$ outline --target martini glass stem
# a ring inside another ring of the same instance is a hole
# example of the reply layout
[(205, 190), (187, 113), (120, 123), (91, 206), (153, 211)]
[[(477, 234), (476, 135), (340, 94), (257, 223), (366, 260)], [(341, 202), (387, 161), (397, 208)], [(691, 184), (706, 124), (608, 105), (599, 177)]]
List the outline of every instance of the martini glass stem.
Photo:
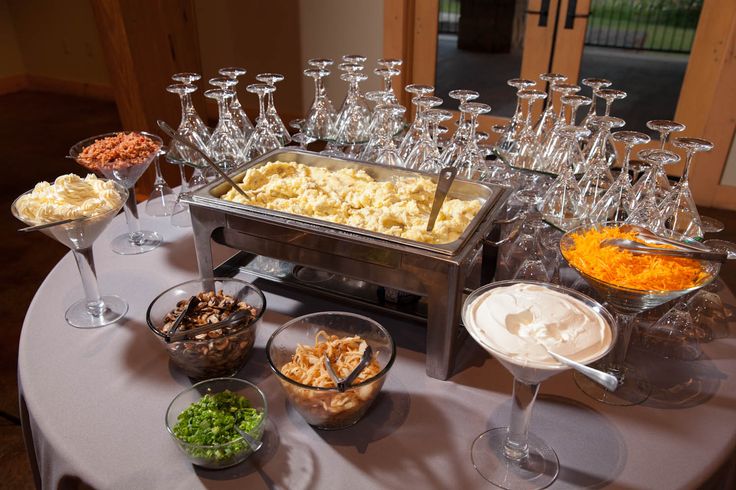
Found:
[(129, 236), (130, 242), (136, 245), (142, 245), (145, 241), (140, 231), (140, 226), (138, 216), (137, 204), (134, 187), (131, 187), (124, 207), (127, 226), (128, 226)]
[(694, 153), (693, 151), (688, 151), (686, 156), (686, 160), (685, 165), (681, 179), (680, 178), (681, 185), (687, 185), (688, 181), (690, 167), (693, 159)]
[(539, 384), (529, 384), (514, 378), (510, 423), (503, 451), (505, 456), (512, 461), (520, 462), (529, 456), (528, 440), (528, 431), (533, 405), (539, 390)]
[(87, 311), (94, 317), (99, 317), (104, 313), (105, 305), (101, 298), (99, 293), (94, 262), (92, 246), (79, 250), (73, 250), (73, 254), (79, 270), (85, 295)]
[(607, 371), (619, 378), (619, 383), (623, 382), (623, 376), (625, 371), (624, 364), (627, 355), (633, 328), (633, 322), (635, 315), (618, 313), (617, 318), (619, 329), (615, 344), (610, 354), (610, 360), (608, 366)]

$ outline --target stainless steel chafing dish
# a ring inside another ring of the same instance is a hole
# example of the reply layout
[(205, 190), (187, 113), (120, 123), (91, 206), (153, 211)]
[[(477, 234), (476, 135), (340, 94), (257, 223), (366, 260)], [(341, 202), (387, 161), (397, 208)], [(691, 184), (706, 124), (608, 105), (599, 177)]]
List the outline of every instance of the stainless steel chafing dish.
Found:
[[(327, 271), (427, 297), (427, 375), (444, 380), (451, 374), (459, 333), (459, 314), (465, 281), (470, 271), (472, 261), (493, 226), (493, 218), (511, 190), (505, 187), (481, 184), (457, 179), (447, 197), (483, 200), (482, 207), (458, 240), (447, 244), (428, 244), (311, 218), (228, 201), (219, 198), (231, 188), (222, 179), (203, 187), (184, 198), (190, 208), (199, 271), (202, 277), (213, 277), (213, 265), (210, 238), (221, 244), (253, 254), (265, 256)], [(427, 177), (436, 181), (436, 176), (354, 160), (329, 157), (302, 150), (280, 149), (271, 152), (249, 163), (231, 176), (236, 182), (241, 181), (246, 170), (277, 160), (333, 169), (348, 167), (363, 169), (377, 180), (386, 180), (402, 175)]]

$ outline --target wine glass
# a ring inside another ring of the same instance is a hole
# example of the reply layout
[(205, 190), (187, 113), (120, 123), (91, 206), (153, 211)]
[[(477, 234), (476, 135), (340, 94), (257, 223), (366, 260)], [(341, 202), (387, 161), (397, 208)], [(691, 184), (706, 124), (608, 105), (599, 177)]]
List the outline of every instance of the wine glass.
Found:
[[(71, 249), (79, 270), (86, 298), (72, 304), (65, 312), (65, 319), (71, 326), (79, 328), (94, 328), (104, 326), (115, 322), (124, 316), (128, 309), (128, 304), (122, 298), (112, 295), (101, 296), (99, 292), (93, 253), (93, 243), (119, 212), (124, 203), (128, 202), (128, 189), (114, 181), (114, 188), (119, 196), (119, 204), (112, 209), (98, 214), (90, 214), (86, 219), (43, 229), (41, 232)], [(23, 218), (17, 208), (19, 197), (11, 204), (11, 212), (19, 220), (30, 226), (40, 224)], [(31, 190), (22, 195), (31, 194)]]
[(598, 78), (586, 78), (581, 81), (581, 84), (591, 88), (592, 94), (592, 102), (589, 108), (589, 110), (586, 116), (581, 123), (583, 127), (587, 126), (590, 121), (597, 116), (597, 97), (596, 92), (601, 89), (612, 86), (612, 82), (606, 79)]
[[(191, 100), (191, 94), (197, 90), (196, 86), (189, 84), (173, 84), (166, 87), (167, 92), (176, 94), (180, 97), (182, 116), (177, 130), (177, 134), (190, 143), (206, 152), (206, 150), (210, 135), (206, 127), (202, 130), (199, 125), (203, 124), (201, 120), (194, 110)], [(170, 142), (170, 148), (166, 155), (167, 161), (180, 165), (185, 163), (190, 165), (204, 167), (206, 164), (197, 153), (186, 146), (174, 141)]]
[(559, 170), (557, 177), (545, 193), (539, 208), (545, 220), (563, 230), (568, 230), (581, 224), (585, 216), (585, 211), (581, 204), (581, 192), (574, 175), (573, 170), (582, 158), (578, 141), (590, 132), (585, 128), (568, 125), (558, 130), (558, 134), (562, 141), (560, 145), (560, 151), (553, 155), (554, 162), (551, 166)]
[[(163, 143), (159, 136), (146, 132), (138, 133), (151, 140), (156, 144), (157, 148), (144, 158), (127, 166), (118, 166), (114, 167), (108, 166), (100, 167), (99, 171), (107, 178), (116, 182), (128, 190), (127, 199), (124, 206), (128, 232), (118, 236), (111, 241), (111, 247), (114, 252), (123, 255), (133, 255), (148, 252), (158, 247), (162, 241), (161, 235), (154, 231), (141, 230), (138, 215), (138, 210), (135, 192), (135, 184), (158, 155)], [(85, 163), (80, 160), (80, 155), (85, 148), (100, 139), (115, 136), (119, 133), (113, 132), (84, 139), (71, 147), (69, 151), (69, 156), (86, 169)]]
[(210, 131), (197, 112), (192, 102), (190, 94), (196, 90), (195, 82), (201, 79), (201, 75), (195, 73), (185, 72), (172, 75), (172, 80), (185, 85), (191, 85), (194, 90), (184, 92), (181, 96), (182, 98), (182, 111), (198, 135), (200, 140), (206, 143), (210, 136)]
[(267, 108), (266, 113), (268, 121), (271, 126), (273, 132), (279, 140), (281, 146), (285, 146), (291, 141), (291, 137), (279, 115), (275, 107), (273, 94), (276, 89), (275, 84), (284, 80), (284, 75), (273, 73), (264, 73), (256, 76), (256, 80), (260, 82), (265, 83), (269, 86), (275, 89), (267, 94)]
[(356, 72), (347, 72), (342, 74), (340, 78), (344, 81), (348, 82), (349, 86), (345, 101), (337, 118), (336, 129), (336, 141), (345, 144), (353, 144), (367, 141), (369, 137), (368, 131), (371, 121), (371, 112), (366, 101), (359, 88), (359, 83), (367, 79), (367, 76)]
[(267, 116), (264, 100), (265, 95), (274, 91), (274, 87), (264, 84), (249, 84), (246, 89), (250, 93), (254, 93), (258, 95), (259, 103), (259, 115), (256, 120), (256, 125), (247, 142), (243, 154), (245, 161), (249, 161), (262, 155), (270, 151), (282, 147), (277, 136), (273, 131)]
[(686, 125), (670, 120), (649, 120), (646, 124), (649, 129), (659, 132), (660, 140), (660, 149), (664, 150), (670, 134), (674, 132), (681, 132), (686, 129)]
[(682, 176), (679, 182), (659, 206), (662, 213), (662, 219), (664, 228), (692, 238), (702, 238), (704, 234), (702, 222), (689, 186), (689, 174), (695, 153), (710, 151), (713, 147), (713, 143), (704, 139), (694, 138), (674, 138), (673, 146), (684, 149), (686, 153), (686, 161)]
[(664, 173), (663, 166), (677, 163), (680, 159), (678, 155), (667, 150), (648, 149), (639, 151), (639, 157), (649, 165), (649, 169), (639, 180), (633, 188), (636, 200), (633, 210), (625, 222), (631, 224), (642, 226), (656, 232), (663, 231), (662, 214), (659, 209), (659, 195), (655, 179), (649, 177), (656, 174), (660, 171)]
[(334, 138), (335, 134), (336, 113), (331, 101), (326, 94), (324, 87), (323, 79), (331, 74), (328, 70), (319, 68), (312, 68), (304, 70), (304, 74), (309, 77), (313, 78), (315, 86), (315, 92), (314, 99), (306, 116), (306, 123), (303, 132), (313, 138), (325, 140)]
[[(205, 92), (205, 96), (217, 101), (219, 116), (218, 124), (213, 132), (207, 145), (207, 155), (221, 168), (226, 172), (230, 172), (246, 162), (243, 155), (243, 134), (232, 117), (230, 106), (234, 93), (231, 89), (212, 89)], [(229, 80), (224, 77), (222, 80)]]
[(494, 131), (500, 134), (499, 138), (495, 146), (495, 150), (498, 155), (507, 162), (511, 160), (513, 155), (517, 152), (517, 141), (519, 134), (524, 126), (524, 121), (522, 103), (522, 98), (518, 96), (520, 91), (531, 88), (536, 85), (535, 81), (525, 79), (515, 78), (507, 81), (507, 85), (516, 88), (517, 99), (515, 111), (508, 125), (495, 128)]
[(425, 123), (422, 119), (422, 108), (416, 105), (418, 100), (422, 97), (432, 96), (435, 88), (429, 85), (415, 84), (410, 84), (405, 87), (405, 91), (413, 94), (412, 102), (416, 107), (414, 114), (414, 119), (399, 145), (399, 152), (403, 159), (407, 157), (416, 143), (419, 139), (425, 127)]
[[(558, 302), (561, 295), (591, 318), (591, 322), (601, 325), (601, 340), (584, 351), (575, 351), (571, 345), (569, 356), (584, 364), (592, 363), (604, 356), (610, 349), (616, 336), (617, 327), (613, 318), (599, 303), (577, 291), (560, 286), (529, 281), (501, 281), (481, 287), (468, 296), (462, 307), (462, 319), (466, 329), (476, 342), (499, 361), (513, 376), (513, 385), (510, 422), (509, 427), (498, 427), (482, 433), (473, 442), (471, 448), (471, 459), (475, 468), (484, 479), (499, 487), (507, 489), (542, 489), (554, 482), (559, 472), (559, 461), (555, 452), (547, 443), (528, 430), (534, 404), (542, 381), (569, 368), (553, 360), (547, 353), (547, 342), (523, 338), (511, 328), (505, 330), (499, 321), (494, 321), (494, 307), (505, 308), (515, 300), (514, 288), (518, 286), (537, 289), (540, 297), (548, 296)], [(524, 353), (510, 352), (505, 343), (495, 343), (494, 330), (523, 345)], [(560, 345), (569, 345), (568, 341), (560, 341)]]
[(478, 179), (485, 169), (485, 158), (478, 146), (476, 134), (477, 119), (479, 115), (487, 113), (491, 111), (491, 107), (487, 104), (475, 102), (466, 102), (461, 106), (461, 110), (467, 114), (470, 114), (469, 129), (469, 133), (468, 138), (460, 154), (453, 164), (457, 169), (458, 173), (463, 175), (469, 179)]
[(154, 157), (155, 177), (152, 190), (147, 199), (145, 209), (147, 214), (154, 217), (169, 216), (173, 214), (176, 201), (176, 196), (164, 178), (161, 171), (160, 165), (159, 156), (166, 153), (162, 150)]
[(375, 126), (370, 140), (360, 155), (361, 159), (387, 165), (402, 167), (405, 165), (399, 154), (393, 139), (393, 122), (396, 117), (402, 117), (407, 108), (397, 104), (380, 104), (376, 106), (374, 113)]
[[(699, 290), (717, 278), (721, 263), (701, 261), (702, 267), (708, 275), (707, 279), (695, 286), (679, 290), (642, 290), (625, 287), (598, 279), (588, 274), (575, 265), (569, 254), (574, 245), (574, 235), (588, 231), (588, 227), (584, 226), (564, 234), (560, 242), (560, 248), (563, 256), (569, 265), (578, 272), (601, 297), (617, 317), (619, 332), (618, 339), (609, 356), (595, 367), (615, 376), (620, 380), (616, 392), (610, 392), (603, 387), (581, 376), (575, 376), (576, 384), (590, 397), (607, 404), (623, 406), (639, 404), (648, 398), (651, 391), (651, 386), (647, 379), (639, 371), (638, 367), (626, 361), (635, 318), (640, 313), (685, 295)], [(607, 226), (619, 226), (619, 224), (592, 225), (597, 229)]]
[(230, 105), (230, 109), (234, 120), (243, 134), (246, 139), (254, 129), (252, 124), (241, 104), (238, 98), (236, 89), (235, 88), (238, 78), (246, 74), (247, 72), (244, 68), (234, 67), (227, 67), (219, 69), (218, 73), (236, 82), (232, 87), (234, 94)]
[(613, 140), (623, 143), (625, 147), (624, 155), (621, 164), (621, 170), (615, 181), (593, 208), (589, 214), (590, 219), (598, 223), (609, 221), (617, 221), (621, 222), (627, 219), (635, 204), (635, 197), (629, 173), (629, 163), (632, 151), (635, 146), (648, 143), (651, 137), (643, 133), (632, 131), (618, 131), (612, 135)]

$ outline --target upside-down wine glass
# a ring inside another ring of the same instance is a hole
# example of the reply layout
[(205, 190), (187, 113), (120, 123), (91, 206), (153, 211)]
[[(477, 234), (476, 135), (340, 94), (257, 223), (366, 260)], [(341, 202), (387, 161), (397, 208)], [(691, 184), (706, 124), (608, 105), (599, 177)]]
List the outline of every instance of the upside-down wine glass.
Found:
[(508, 163), (512, 160), (518, 149), (517, 144), (518, 136), (524, 126), (524, 115), (522, 103), (522, 98), (519, 97), (519, 93), (524, 89), (528, 89), (536, 85), (536, 81), (525, 79), (516, 78), (507, 80), (507, 85), (515, 88), (517, 97), (516, 106), (514, 113), (507, 126), (496, 127), (493, 131), (500, 134), (499, 138), (495, 146), (495, 150), (498, 155)]
[(406, 168), (417, 170), (425, 160), (437, 152), (436, 146), (432, 137), (430, 126), (430, 119), (426, 116), (429, 110), (442, 104), (442, 99), (434, 96), (421, 96), (413, 99), (412, 102), (417, 108), (417, 119), (414, 128), (418, 136), (408, 154), (404, 160), (404, 164)]
[(404, 167), (405, 165), (399, 154), (398, 150), (394, 142), (393, 123), (397, 117), (402, 117), (407, 108), (397, 104), (380, 104), (376, 106), (374, 113), (375, 123), (375, 128), (371, 135), (371, 139), (365, 147), (360, 155), (361, 159), (392, 166)]
[[(611, 173), (610, 168), (611, 162), (605, 152), (606, 142), (610, 141), (611, 129), (623, 127), (625, 123), (623, 119), (607, 116), (598, 116), (595, 123), (599, 126), (598, 135), (598, 139), (601, 143), (593, 143), (594, 150), (587, 159), (585, 164), (587, 167), (579, 182), (581, 193), (581, 204), (587, 212), (592, 210), (605, 193), (614, 184), (614, 179)], [(615, 158), (615, 151), (612, 156)]]
[(558, 116), (555, 112), (555, 99), (554, 94), (557, 93), (556, 88), (557, 84), (562, 84), (567, 80), (567, 76), (561, 74), (551, 73), (546, 73), (539, 76), (540, 80), (546, 83), (547, 87), (547, 96), (545, 100), (545, 107), (540, 117), (535, 125), (535, 133), (538, 140), (543, 141), (547, 138), (549, 133), (556, 123)]
[(518, 96), (527, 102), (527, 106), (524, 129), (522, 129), (518, 139), (518, 153), (513, 157), (512, 166), (531, 169), (538, 153), (540, 145), (536, 137), (532, 120), (535, 102), (546, 98), (546, 93), (538, 90), (526, 89), (519, 92)]
[[(81, 277), (85, 298), (74, 303), (65, 311), (65, 320), (72, 326), (78, 328), (93, 328), (100, 327), (113, 323), (123, 317), (129, 308), (127, 302), (118, 296), (110, 295), (101, 296), (99, 292), (93, 253), (93, 243), (110, 223), (118, 213), (123, 204), (128, 198), (128, 190), (121, 185), (115, 182), (115, 189), (120, 197), (120, 206), (101, 214), (98, 214), (86, 219), (43, 229), (41, 232), (72, 250)], [(15, 217), (29, 226), (40, 224), (27, 221), (21, 218), (16, 207), (18, 198), (11, 204), (11, 212)], [(23, 194), (29, 194), (32, 190)]]
[(691, 238), (702, 238), (704, 234), (702, 222), (689, 186), (689, 175), (694, 155), (698, 152), (709, 152), (713, 147), (713, 143), (704, 139), (694, 138), (674, 138), (673, 146), (684, 149), (686, 153), (686, 161), (682, 176), (679, 182), (660, 205), (664, 228)]
[(205, 92), (205, 96), (215, 100), (218, 105), (219, 119), (216, 127), (207, 145), (207, 154), (224, 172), (229, 172), (246, 162), (243, 156), (243, 134), (232, 117), (232, 113), (229, 107), (234, 93), (231, 89), (210, 89)]
[(558, 175), (545, 193), (539, 208), (545, 220), (555, 226), (563, 230), (568, 230), (580, 225), (585, 216), (585, 211), (580, 202), (581, 191), (573, 173), (574, 169), (582, 158), (578, 141), (590, 132), (585, 128), (569, 125), (558, 129), (558, 134), (561, 139), (560, 150), (553, 155), (555, 161), (550, 165), (559, 170)]
[(487, 104), (475, 102), (466, 102), (461, 106), (461, 110), (470, 115), (468, 139), (460, 154), (452, 165), (457, 168), (458, 174), (464, 175), (467, 179), (479, 179), (485, 168), (485, 158), (481, 150), (479, 149), (476, 134), (477, 119), (479, 115), (487, 113), (491, 111), (491, 107)]
[(424, 121), (422, 120), (421, 107), (417, 106), (415, 101), (424, 96), (431, 96), (434, 92), (434, 87), (429, 85), (415, 84), (410, 84), (405, 87), (405, 91), (412, 94), (412, 104), (415, 105), (414, 115), (414, 119), (399, 145), (399, 152), (403, 159), (406, 159), (420, 137), (424, 127)]
[[(206, 133), (206, 138), (203, 138), (202, 133), (198, 128), (198, 121), (201, 122), (196, 112), (192, 110), (191, 99), (191, 93), (195, 92), (197, 89), (193, 84), (171, 84), (165, 89), (170, 93), (178, 94), (180, 98), (182, 115), (177, 131), (177, 134), (190, 143), (206, 152), (208, 139), (210, 138), (209, 132)], [(171, 141), (169, 150), (166, 155), (166, 160), (177, 165), (186, 164), (203, 167), (206, 164), (197, 153), (185, 146), (175, 141)]]
[[(565, 234), (560, 241), (560, 248), (563, 256), (572, 267), (591, 285), (604, 300), (606, 305), (616, 316), (619, 329), (619, 335), (610, 355), (594, 366), (599, 369), (617, 377), (619, 381), (616, 391), (612, 393), (600, 385), (583, 376), (574, 375), (575, 382), (582, 391), (592, 398), (606, 404), (624, 406), (639, 404), (646, 400), (651, 392), (651, 385), (637, 366), (627, 361), (627, 354), (635, 319), (638, 314), (690, 293), (697, 291), (711, 282), (717, 277), (720, 266), (718, 262), (702, 262), (703, 267), (709, 275), (707, 280), (696, 286), (682, 290), (660, 291), (637, 290), (602, 281), (586, 274), (572, 265), (567, 252), (574, 243), (572, 234), (584, 231), (585, 226)], [(592, 225), (598, 227), (607, 225)]]
[[(114, 252), (123, 255), (134, 255), (148, 252), (158, 247), (163, 242), (160, 234), (154, 231), (146, 230), (141, 230), (138, 215), (138, 209), (135, 191), (135, 184), (158, 155), (163, 144), (161, 138), (154, 134), (146, 132), (138, 132), (154, 142), (159, 147), (139, 162), (129, 166), (117, 168), (113, 167), (100, 167), (99, 171), (107, 178), (119, 184), (128, 190), (124, 207), (126, 220), (128, 228), (128, 232), (114, 238), (111, 243), (111, 247)], [(81, 141), (72, 146), (68, 155), (84, 167), (86, 166), (79, 158), (83, 150), (97, 140), (117, 135), (113, 132), (88, 138)]]
[[(488, 341), (476, 331), (486, 327), (482, 315), (474, 310), (480, 310), (484, 306), (474, 306), (479, 297), (494, 289), (517, 284), (521, 281), (500, 281), (482, 287), (474, 291), (465, 301), (462, 308), (463, 323), (473, 339), (503, 365), (513, 377), (513, 387), (509, 427), (497, 427), (482, 433), (473, 442), (471, 448), (471, 460), (475, 468), (483, 478), (498, 487), (513, 490), (528, 490), (545, 488), (554, 482), (559, 472), (560, 464), (554, 449), (528, 430), (533, 408), (542, 381), (570, 368), (557, 362), (537, 361), (510, 355)], [(560, 286), (530, 281), (520, 282), (541, 287), (555, 293), (572, 297), (593, 315), (601, 320), (606, 331), (598, 350), (578, 356), (581, 363), (587, 364), (594, 362), (607, 354), (617, 334), (616, 324), (612, 316), (596, 301), (574, 290)], [(487, 309), (493, 308), (493, 304), (488, 304)]]
[(591, 210), (589, 217), (593, 222), (600, 223), (611, 221), (622, 222), (626, 220), (633, 210), (635, 203), (635, 197), (629, 172), (629, 163), (632, 151), (635, 146), (648, 143), (651, 137), (643, 133), (632, 131), (618, 131), (612, 135), (613, 140), (623, 143), (625, 147), (624, 155), (621, 164), (621, 169), (619, 175), (611, 186)]
[(452, 112), (443, 109), (431, 108), (424, 113), (429, 123), (432, 142), (432, 151), (426, 155), (426, 157), (422, 163), (420, 163), (419, 170), (434, 173), (440, 172), (443, 167), (440, 148), (438, 143), (441, 123), (452, 118)]
[(309, 77), (313, 78), (315, 85), (315, 92), (314, 99), (307, 114), (305, 125), (302, 131), (307, 135), (316, 139), (326, 140), (335, 138), (335, 131), (336, 113), (331, 101), (326, 94), (324, 87), (323, 79), (331, 74), (328, 70), (320, 68), (311, 68), (304, 70), (304, 74)]
[(186, 117), (190, 120), (192, 125), (202, 141), (206, 143), (208, 140), (211, 134), (209, 129), (198, 114), (191, 99), (191, 95), (190, 94), (196, 90), (195, 82), (201, 79), (201, 75), (194, 73), (185, 72), (187, 73), (178, 73), (171, 76), (172, 80), (186, 85), (190, 85), (194, 87), (194, 90), (190, 92), (185, 92), (182, 96), (183, 113), (186, 113)]
[[(253, 126), (238, 98), (237, 91), (234, 84), (232, 87), (234, 94), (230, 107), (234, 120), (246, 139), (253, 130)], [(246, 74), (247, 72), (244, 68), (234, 67), (228, 67), (222, 68), (218, 71), (219, 74), (237, 82), (238, 78)]]
[(365, 142), (369, 139), (368, 131), (371, 121), (371, 112), (367, 102), (360, 91), (359, 83), (367, 79), (367, 76), (356, 72), (347, 72), (342, 74), (340, 78), (344, 81), (348, 82), (349, 86), (345, 101), (337, 119), (336, 128), (336, 141), (343, 144), (353, 144)]
[(257, 94), (259, 101), (259, 114), (256, 120), (256, 125), (247, 142), (243, 153), (243, 157), (246, 162), (258, 157), (270, 151), (281, 147), (278, 137), (274, 133), (267, 117), (264, 96), (274, 91), (274, 87), (264, 84), (249, 84), (246, 89), (250, 93)]
[(612, 82), (608, 80), (599, 78), (585, 78), (580, 82), (585, 86), (591, 88), (591, 101), (592, 101), (587, 114), (581, 123), (581, 126), (586, 127), (593, 118), (597, 116), (597, 91), (603, 88), (611, 87)]
[(283, 74), (269, 73), (264, 73), (256, 76), (256, 80), (274, 88), (275, 89), (267, 94), (267, 106), (266, 113), (268, 121), (271, 126), (273, 132), (279, 140), (281, 146), (286, 146), (291, 140), (290, 134), (286, 128), (275, 107), (274, 98), (274, 93), (276, 89), (275, 84), (284, 80)]
[[(562, 95), (560, 98), (561, 105), (560, 112), (556, 119), (555, 124), (547, 136), (546, 142), (540, 141), (541, 145), (541, 149), (537, 154), (533, 163), (533, 169), (554, 174), (560, 173), (551, 164), (555, 161), (552, 157), (555, 152), (559, 151), (559, 145), (561, 141), (558, 130), (568, 125), (568, 121), (565, 110), (569, 107), (570, 117), (570, 125), (575, 125), (576, 114), (579, 107), (590, 103), (590, 99), (584, 96), (574, 95), (574, 86), (566, 84), (561, 84), (559, 88), (565, 92), (569, 91), (570, 95)], [(576, 175), (578, 171), (577, 168), (572, 170)]]
[[(642, 226), (655, 232), (660, 232), (664, 230), (662, 216), (659, 206), (660, 200), (654, 179), (647, 179), (645, 174), (637, 183), (633, 188), (635, 196), (635, 204), (631, 213), (625, 221), (627, 223)], [(649, 167), (648, 172), (666, 165), (670, 165), (678, 162), (680, 158), (677, 154), (666, 150), (648, 149), (639, 151), (639, 156)]]

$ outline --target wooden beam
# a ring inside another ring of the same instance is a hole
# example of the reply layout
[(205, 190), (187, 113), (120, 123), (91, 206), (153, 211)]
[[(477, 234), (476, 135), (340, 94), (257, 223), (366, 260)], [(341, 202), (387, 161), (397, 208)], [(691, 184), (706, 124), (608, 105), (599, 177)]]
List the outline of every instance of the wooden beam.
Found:
[[(91, 2), (123, 129), (157, 132), (156, 119), (164, 119), (174, 126), (178, 125), (181, 116), (179, 99), (165, 90), (173, 73), (184, 71), (201, 72), (200, 52), (193, 0), (168, 1), (164, 0), (102, 0)], [(141, 180), (140, 193), (145, 195), (154, 180), (151, 168)], [(176, 182), (177, 170), (167, 165), (162, 165), (171, 183)], [(201, 91), (196, 93), (198, 107), (204, 107)]]

